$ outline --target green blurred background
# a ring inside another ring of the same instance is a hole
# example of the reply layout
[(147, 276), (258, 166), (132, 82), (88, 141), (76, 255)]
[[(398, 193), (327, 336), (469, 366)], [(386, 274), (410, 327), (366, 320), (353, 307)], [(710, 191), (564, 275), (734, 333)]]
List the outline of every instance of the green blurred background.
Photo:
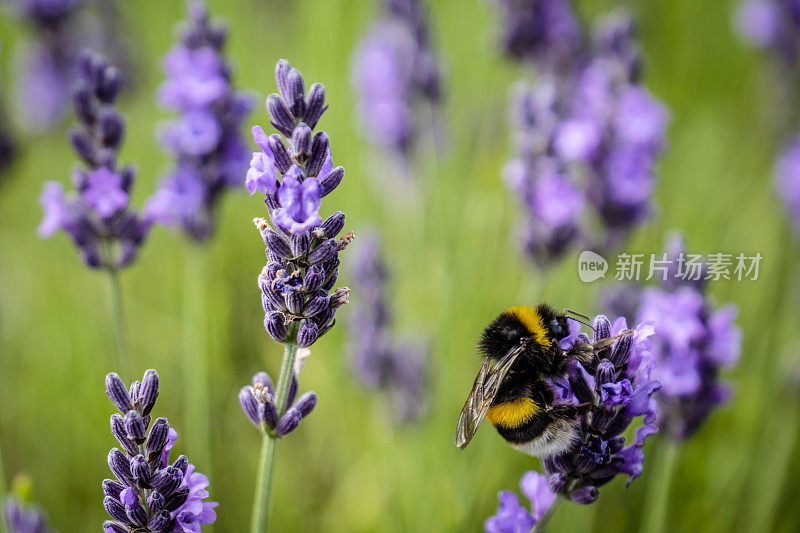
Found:
[[(379, 7), (377, 2), (334, 0), (209, 0), (210, 12), (228, 20), (236, 85), (266, 94), (274, 91), (273, 67), (277, 58), (287, 57), (308, 80), (326, 84), (330, 108), (319, 125), (329, 133), (337, 163), (346, 167), (345, 181), (323, 204), (324, 211), (345, 210), (350, 231), (375, 226), (382, 236), (394, 276), (393, 292), (398, 331), (433, 338), (429, 417), (412, 427), (393, 427), (380, 398), (363, 390), (351, 376), (346, 338), (347, 307), (340, 312), (340, 325), (316, 345), (301, 377), (301, 390), (315, 389), (321, 402), (299, 431), (279, 444), (273, 525), (274, 531), (477, 531), (496, 508), (499, 489), (516, 490), (523, 471), (540, 468), (539, 461), (516, 452), (485, 427), (465, 452), (452, 444), (456, 417), (480, 364), (473, 347), (481, 326), (506, 306), (540, 300), (596, 315), (602, 283), (584, 284), (577, 279), (577, 251), (544, 276), (524, 261), (512, 235), (518, 207), (502, 183), (499, 172), (510, 152), (507, 100), (509, 85), (523, 74), (520, 67), (500, 57), (496, 37), (499, 20), (495, 6), (484, 0), (434, 0), (430, 5), (432, 32), (446, 71), (445, 123), (449, 149), (437, 155), (427, 137), (414, 164), (419, 191), (398, 198), (382, 179), (386, 171), (360, 135), (349, 78), (351, 54)], [(740, 44), (730, 25), (736, 2), (631, 1), (645, 56), (645, 84), (670, 108), (669, 148), (659, 170), (656, 216), (625, 245), (626, 252), (658, 253), (669, 229), (682, 229), (693, 252), (760, 252), (764, 257), (759, 281), (711, 283), (717, 301), (737, 303), (744, 340), (741, 363), (728, 375), (736, 394), (681, 450), (669, 496), (667, 531), (798, 531), (800, 405), (786, 371), (797, 358), (797, 248), (772, 185), (772, 166), (789, 114), (778, 95), (776, 72), (768, 58)], [(105, 274), (85, 269), (65, 235), (41, 241), (34, 232), (42, 214), (37, 201), (44, 180), (67, 181), (76, 159), (66, 141), (66, 123), (41, 137), (22, 138), (17, 163), (0, 183), (0, 437), (8, 478), (25, 471), (34, 481), (34, 495), (61, 532), (96, 531), (104, 518), (100, 482), (109, 475), (105, 454), (115, 443), (107, 428), (112, 408), (102, 382), (114, 361), (109, 287)], [(256, 278), (265, 261), (262, 243), (250, 220), (265, 213), (262, 202), (241, 190), (225, 199), (218, 234), (205, 252), (195, 250), (179, 235), (157, 228), (123, 278), (132, 359), (138, 374), (150, 366), (159, 370), (163, 390), (155, 410), (181, 432), (186, 426), (186, 395), (206, 395), (212, 411), (213, 463), (196, 465), (211, 476), (211, 496), (220, 503), (215, 531), (244, 531), (248, 525), (260, 437), (240, 411), (236, 393), (258, 369), (277, 375), (282, 349), (264, 333)], [(173, 43), (173, 26), (185, 16), (182, 1), (135, 0), (121, 6), (126, 37), (135, 53), (137, 87), (120, 102), (130, 124), (121, 160), (135, 162), (139, 171), (132, 204), (140, 207), (170, 163), (153, 135), (156, 124), (167, 115), (156, 104), (161, 58)], [(651, 475), (665, 448), (659, 435), (647, 443), (644, 475), (626, 490), (623, 478), (610, 483), (593, 506), (562, 505), (551, 523), (552, 531), (633, 531), (639, 528), (645, 496), (657, 480)], [(0, 17), (0, 74), (5, 98), (10, 99), (14, 48), (31, 36), (6, 10)], [(205, 391), (182, 371), (184, 337), (201, 333), (209, 340), (211, 386)], [(204, 332), (187, 331), (186, 305), (204, 305), (208, 326)], [(613, 2), (583, 2), (578, 6), (585, 15), (612, 10)], [(184, 431), (175, 450), (201, 455), (202, 445), (188, 440)], [(268, 126), (266, 111), (260, 105), (249, 122)], [(339, 284), (352, 284), (345, 270)]]

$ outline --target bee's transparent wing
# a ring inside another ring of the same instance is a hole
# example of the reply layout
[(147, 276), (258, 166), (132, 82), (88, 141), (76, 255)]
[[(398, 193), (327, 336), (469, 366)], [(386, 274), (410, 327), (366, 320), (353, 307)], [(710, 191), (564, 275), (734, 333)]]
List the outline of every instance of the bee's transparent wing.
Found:
[(475, 434), (478, 428), (486, 416), (490, 407), (498, 393), (501, 384), (518, 357), (524, 350), (524, 346), (520, 345), (509, 352), (493, 366), (490, 358), (486, 358), (476, 378), (470, 393), (459, 416), (455, 438), (455, 445), (462, 449), (467, 446)]

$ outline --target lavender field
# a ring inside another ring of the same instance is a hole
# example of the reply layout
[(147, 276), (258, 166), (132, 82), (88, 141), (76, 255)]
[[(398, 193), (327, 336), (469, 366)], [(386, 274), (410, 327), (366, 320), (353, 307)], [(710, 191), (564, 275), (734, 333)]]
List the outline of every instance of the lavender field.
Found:
[[(0, 493), (3, 533), (78, 532), (175, 532), (626, 531), (797, 531), (800, 465), (800, 252), (800, 7), (792, 0), (590, 2), (579, 0), (205, 0), (7, 0), (0, 2)], [(502, 388), (468, 448), (454, 446), (457, 420), (483, 361), (481, 330), (505, 311), (529, 329), (520, 345), (547, 346), (564, 362), (514, 401)], [(520, 453), (509, 439), (556, 407), (573, 434), (556, 453)], [(533, 308), (543, 301), (557, 311), (553, 323)]]

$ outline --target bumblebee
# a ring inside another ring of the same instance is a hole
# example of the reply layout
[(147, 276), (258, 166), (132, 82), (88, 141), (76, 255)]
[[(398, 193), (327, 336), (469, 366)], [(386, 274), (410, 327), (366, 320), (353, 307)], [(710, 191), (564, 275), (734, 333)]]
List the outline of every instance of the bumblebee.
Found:
[(567, 319), (572, 318), (587, 325), (588, 318), (570, 311), (558, 312), (546, 304), (541, 304), (536, 307), (519, 306), (510, 308), (492, 321), (483, 332), (478, 347), (485, 359), (459, 417), (456, 430), (455, 445), (463, 449), (468, 445), (484, 418), (488, 418), (502, 437), (518, 450), (531, 455), (542, 457), (564, 454), (578, 436), (579, 415), (594, 410), (594, 404), (556, 403), (550, 379), (566, 376), (568, 359), (572, 357), (583, 363), (589, 363), (600, 350), (608, 348), (615, 338), (605, 339), (593, 345), (579, 344), (567, 353), (558, 343), (569, 334)]

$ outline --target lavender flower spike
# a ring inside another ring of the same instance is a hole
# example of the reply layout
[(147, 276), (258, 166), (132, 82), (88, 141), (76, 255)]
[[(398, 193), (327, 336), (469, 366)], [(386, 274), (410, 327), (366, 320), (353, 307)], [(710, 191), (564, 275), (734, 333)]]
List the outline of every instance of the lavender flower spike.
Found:
[(359, 114), (370, 142), (405, 156), (412, 147), (415, 132), (421, 129), (417, 116), (422, 105), (427, 104), (436, 109), (441, 99), (441, 71), (431, 47), (428, 26), (420, 0), (384, 0), (384, 13), (368, 32), (355, 54), (352, 75), (353, 85), (359, 96)]
[(53, 530), (48, 527), (46, 519), (43, 512), (38, 506), (32, 505), (26, 505), (20, 500), (14, 496), (8, 496), (3, 503), (3, 517), (9, 533), (51, 533)]
[[(741, 347), (741, 332), (735, 324), (737, 310), (732, 304), (715, 309), (705, 291), (705, 283), (680, 277), (686, 272), (677, 272), (661, 287), (648, 287), (643, 290), (636, 318), (654, 323), (659, 331), (652, 342), (652, 353), (657, 363), (655, 375), (664, 385), (657, 396), (659, 416), (658, 424), (671, 438), (681, 440), (691, 437), (715, 409), (729, 398), (730, 390), (718, 380), (720, 370), (734, 366), (739, 358)], [(668, 246), (678, 265), (686, 255), (683, 241), (676, 236)]]
[(20, 18), (28, 23), (35, 38), (31, 45), (22, 49), (19, 60), (16, 93), (25, 127), (35, 132), (44, 132), (62, 119), (69, 105), (69, 93), (63, 89), (73, 83), (77, 70), (78, 46), (77, 42), (82, 36), (76, 24), (76, 13), (87, 0), (19, 0), (9, 3), (18, 9)]
[(500, 505), (495, 515), (486, 520), (484, 527), (485, 533), (528, 533), (536, 526), (540, 524), (547, 513), (554, 509), (557, 495), (552, 492), (548, 486), (547, 479), (544, 475), (534, 471), (528, 471), (523, 476), (520, 482), (521, 491), (531, 503), (531, 511), (521, 506), (517, 494), (507, 491), (503, 491), (498, 494)]
[(397, 342), (393, 337), (391, 329), (392, 316), (388, 291), (389, 276), (377, 236), (372, 232), (359, 240), (352, 260), (354, 279), (358, 280), (357, 292), (361, 296), (353, 311), (350, 327), (352, 362), (357, 378), (368, 388), (380, 390), (387, 395), (391, 404), (391, 412), (399, 422), (408, 423), (419, 419), (424, 412), (426, 404), (427, 359), (428, 355), (424, 345), (413, 342)]
[(342, 180), (345, 170), (341, 167), (334, 168), (327, 134), (323, 130), (313, 134), (314, 127), (327, 107), (324, 102), (325, 88), (320, 84), (312, 84), (306, 96), (303, 76), (284, 59), (276, 65), (276, 76), (280, 93), (270, 95), (266, 101), (273, 125), (285, 136), (285, 140), (276, 134), (268, 136), (259, 125), (253, 128), (254, 139), (262, 151), (254, 154), (247, 176), (247, 185), (251, 193), (264, 192), (272, 227), (263, 217), (253, 220), (266, 245), (268, 261), (259, 277), (266, 330), (276, 341), (297, 343), (301, 348), (310, 346), (333, 326), (336, 309), (347, 302), (349, 288), (332, 289), (338, 277), (339, 254), (353, 239), (352, 231), (337, 239), (344, 226), (345, 216), (339, 210), (323, 222), (319, 214), (322, 198), (332, 192)]
[(769, 49), (781, 58), (788, 68), (796, 65), (800, 54), (800, 20), (797, 16), (797, 4), (791, 0), (745, 0), (741, 5), (735, 20), (736, 29), (743, 38), (755, 47)]
[(260, 372), (253, 376), (252, 385), (243, 387), (240, 391), (239, 398), (242, 409), (250, 420), (255, 425), (263, 432), (267, 433), (276, 438), (282, 437), (295, 430), (303, 419), (310, 414), (316, 405), (318, 398), (314, 392), (308, 392), (295, 399), (298, 388), (297, 372), (293, 373), (286, 404), (286, 408), (282, 415), (278, 415), (278, 408), (275, 403), (275, 392), (272, 381), (266, 372)]
[(79, 58), (80, 77), (73, 91), (73, 103), (81, 126), (71, 129), (70, 139), (74, 148), (85, 164), (86, 170), (76, 169), (73, 175), (77, 190), (67, 196), (59, 182), (47, 182), (40, 198), (45, 214), (38, 232), (44, 238), (61, 229), (70, 236), (79, 250), (85, 263), (92, 268), (103, 268), (113, 271), (123, 268), (133, 261), (150, 228), (129, 206), (129, 198), (135, 175), (132, 166), (118, 168), (117, 157), (124, 136), (125, 120), (113, 107), (120, 88), (120, 73), (99, 54), (86, 51)]
[(251, 154), (238, 130), (252, 108), (252, 98), (247, 94), (233, 89), (231, 69), (222, 55), (227, 30), (220, 24), (210, 22), (204, 2), (195, 1), (189, 4), (189, 22), (182, 28), (180, 41), (165, 58), (164, 66), (167, 78), (160, 88), (160, 100), (163, 106), (178, 112), (179, 117), (168, 122), (161, 130), (161, 142), (175, 155), (174, 169), (162, 180), (160, 188), (149, 200), (144, 211), (145, 220), (171, 226), (180, 226), (185, 233), (197, 242), (203, 242), (213, 234), (217, 209), (223, 193), (229, 189), (240, 186)]
[[(653, 394), (661, 388), (661, 383), (653, 378), (654, 359), (650, 351), (650, 340), (655, 328), (646, 323), (640, 324), (630, 331), (624, 318), (617, 319), (612, 325), (604, 315), (594, 318), (595, 337), (592, 341), (580, 332), (580, 325), (570, 319), (570, 335), (560, 342), (563, 350), (580, 349), (580, 345), (617, 336), (611, 347), (601, 351), (594, 362), (583, 366), (575, 360), (571, 360), (568, 377), (553, 381), (557, 401), (576, 404), (591, 403), (596, 406), (593, 412), (581, 416), (579, 437), (566, 454), (544, 458), (543, 462), (549, 486), (552, 491), (578, 504), (590, 504), (597, 499), (600, 487), (620, 474), (627, 474), (629, 483), (642, 473), (644, 455), (642, 449), (647, 437), (656, 432), (656, 404)], [(622, 434), (641, 415), (644, 423), (636, 429), (633, 442), (628, 443)]]
[(144, 533), (186, 532), (197, 533), (203, 530), (201, 526), (213, 523), (216, 519), (215, 507), (218, 503), (207, 501), (209, 480), (205, 475), (195, 471), (194, 467), (183, 454), (170, 464), (169, 456), (177, 437), (176, 429), (170, 427), (165, 418), (158, 418), (151, 424), (150, 412), (158, 395), (159, 380), (156, 371), (151, 369), (145, 372), (142, 380), (133, 382), (128, 390), (117, 374), (111, 373), (106, 378), (106, 393), (120, 412), (111, 416), (111, 432), (122, 449), (113, 448), (108, 456), (109, 467), (116, 478), (103, 480), (104, 507), (112, 519), (103, 523), (104, 533), (128, 533), (134, 531)]

